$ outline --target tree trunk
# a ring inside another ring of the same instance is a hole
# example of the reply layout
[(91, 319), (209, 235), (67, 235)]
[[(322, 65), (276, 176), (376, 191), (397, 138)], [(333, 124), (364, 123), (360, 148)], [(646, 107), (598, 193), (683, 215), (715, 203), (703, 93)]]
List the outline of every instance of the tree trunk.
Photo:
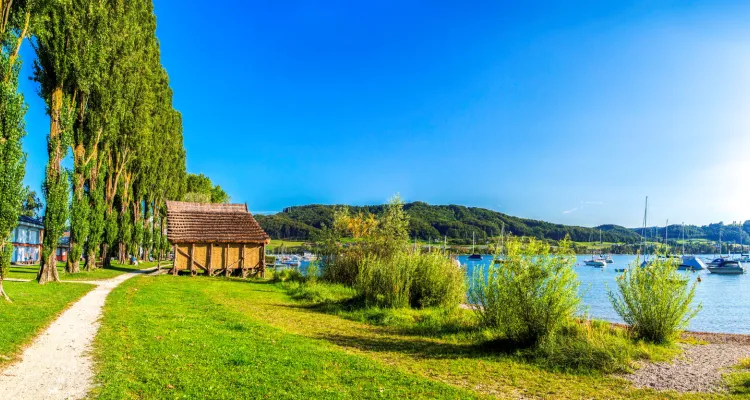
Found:
[(80, 260), (81, 259), (77, 258), (73, 261), (72, 258), (69, 252), (66, 265), (66, 272), (72, 274), (80, 272)]
[(95, 250), (91, 249), (89, 249), (86, 259), (85, 267), (84, 267), (86, 271), (93, 271), (96, 267), (96, 254)]
[(111, 265), (109, 246), (107, 244), (103, 244), (102, 258), (103, 260), (103, 267), (107, 268), (112, 266)]
[(3, 278), (4, 277), (0, 276), (0, 296), (6, 300), (8, 302), (12, 302), (10, 298), (8, 296), (4, 291), (3, 284)]
[(54, 251), (52, 251), (47, 259), (42, 258), (42, 262), (40, 268), (37, 278), (39, 284), (44, 284), (50, 282), (59, 282), (59, 277), (58, 272), (56, 266), (56, 256)]

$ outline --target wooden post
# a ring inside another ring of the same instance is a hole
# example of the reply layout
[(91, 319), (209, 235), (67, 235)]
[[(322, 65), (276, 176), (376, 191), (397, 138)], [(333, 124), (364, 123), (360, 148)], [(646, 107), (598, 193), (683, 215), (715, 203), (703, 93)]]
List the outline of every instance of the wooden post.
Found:
[(191, 276), (195, 276), (194, 264), (193, 259), (194, 261), (194, 243), (190, 243), (188, 261), (189, 270), (191, 274)]
[(260, 264), (260, 277), (263, 278), (265, 277), (266, 257), (266, 246), (264, 242), (261, 247)]
[(212, 261), (213, 251), (213, 243), (209, 243), (207, 251), (207, 263), (208, 275), (211, 276), (213, 275)]
[(177, 270), (177, 259), (178, 255), (177, 250), (177, 244), (174, 244), (173, 247), (173, 262), (172, 275), (177, 275), (178, 271)]
[(245, 245), (243, 242), (240, 247), (240, 252), (239, 265), (240, 271), (241, 269), (242, 278), (246, 278), (247, 274), (247, 272), (245, 262)]
[(224, 263), (225, 275), (226, 277), (230, 276), (231, 272), (229, 268), (229, 259), (228, 261), (229, 253), (229, 245), (228, 242), (225, 246), (224, 251)]

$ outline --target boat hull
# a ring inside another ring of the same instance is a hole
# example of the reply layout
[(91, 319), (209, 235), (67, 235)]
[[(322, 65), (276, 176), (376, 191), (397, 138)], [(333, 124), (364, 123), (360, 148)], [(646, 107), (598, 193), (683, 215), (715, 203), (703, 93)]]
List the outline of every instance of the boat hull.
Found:
[(744, 268), (738, 267), (740, 268), (730, 267), (713, 267), (709, 266), (708, 269), (712, 274), (725, 275), (740, 275), (746, 272)]
[(602, 267), (606, 266), (606, 262), (602, 261), (587, 261), (586, 260), (585, 265), (589, 266), (598, 267)]

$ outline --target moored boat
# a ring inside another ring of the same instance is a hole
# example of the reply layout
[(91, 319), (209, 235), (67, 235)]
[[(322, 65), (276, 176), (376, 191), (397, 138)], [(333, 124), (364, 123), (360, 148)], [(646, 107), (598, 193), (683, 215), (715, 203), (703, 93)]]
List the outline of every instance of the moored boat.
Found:
[(743, 274), (746, 272), (745, 269), (739, 261), (731, 260), (724, 258), (720, 258), (715, 260), (709, 264), (708, 269), (712, 274), (735, 275)]
[(597, 257), (592, 257), (591, 259), (587, 260), (584, 261), (587, 266), (601, 267), (605, 267), (607, 263), (605, 259)]
[(693, 255), (682, 255), (680, 264), (678, 267), (679, 270), (696, 270), (694, 271), (706, 269), (706, 265), (703, 260)]

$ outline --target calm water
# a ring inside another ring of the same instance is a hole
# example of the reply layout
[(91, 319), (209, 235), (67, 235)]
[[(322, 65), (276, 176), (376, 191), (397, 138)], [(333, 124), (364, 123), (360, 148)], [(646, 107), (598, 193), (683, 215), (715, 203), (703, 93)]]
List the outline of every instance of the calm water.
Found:
[[(750, 275), (714, 275), (705, 270), (697, 272), (680, 272), (690, 276), (693, 281), (700, 275), (701, 279), (696, 290), (695, 303), (701, 303), (703, 308), (690, 323), (688, 329), (698, 331), (750, 334)], [(636, 258), (632, 255), (613, 255), (614, 264), (608, 264), (606, 268), (597, 268), (584, 265), (584, 260), (591, 256), (577, 256), (578, 265), (575, 269), (579, 277), (584, 309), (591, 317), (614, 322), (623, 322), (613, 309), (607, 294), (608, 290), (616, 290), (616, 277), (622, 273), (615, 272), (615, 268), (627, 268)], [(474, 269), (479, 268), (487, 269), (492, 257), (487, 256), (481, 261), (467, 260), (466, 256), (460, 256), (459, 261), (467, 266), (467, 273), (472, 274)], [(709, 254), (705, 258), (714, 259)]]
[[(700, 275), (702, 281), (697, 285), (695, 302), (703, 304), (703, 308), (689, 324), (688, 329), (698, 331), (750, 334), (750, 274), (736, 275), (714, 275), (705, 270), (698, 272), (681, 272), (691, 277), (692, 281)], [(591, 256), (577, 256), (578, 265), (575, 269), (581, 283), (580, 287), (583, 303), (581, 313), (586, 312), (593, 318), (616, 322), (623, 322), (612, 307), (607, 294), (609, 289), (616, 290), (616, 277), (622, 273), (615, 272), (615, 268), (627, 268), (636, 258), (632, 255), (613, 255), (614, 264), (608, 264), (606, 268), (597, 268), (584, 265), (584, 260)], [(482, 261), (469, 261), (466, 256), (460, 256), (459, 261), (467, 267), (467, 273), (470, 277), (476, 268), (487, 269), (492, 257), (486, 255)], [(306, 274), (309, 263), (303, 262), (299, 269)], [(713, 255), (707, 255), (703, 258), (713, 259)]]

